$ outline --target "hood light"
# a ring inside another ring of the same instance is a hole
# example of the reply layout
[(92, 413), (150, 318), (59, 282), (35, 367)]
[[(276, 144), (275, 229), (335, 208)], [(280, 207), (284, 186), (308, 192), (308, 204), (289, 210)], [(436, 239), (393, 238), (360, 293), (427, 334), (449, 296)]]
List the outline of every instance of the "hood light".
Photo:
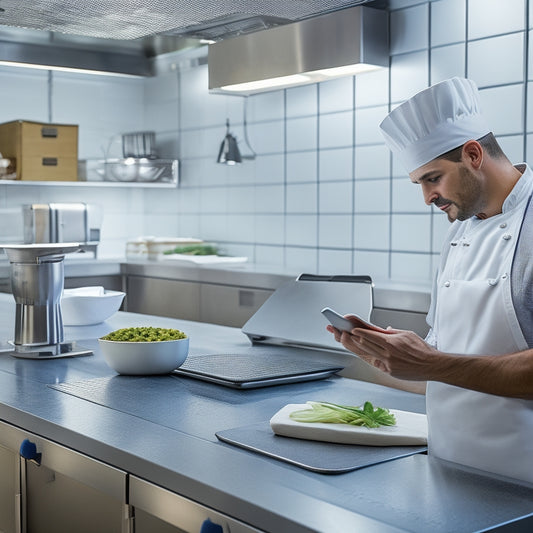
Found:
[(255, 81), (229, 85), (221, 87), (222, 90), (239, 92), (244, 91), (255, 91), (263, 89), (303, 84), (304, 83), (309, 83), (312, 81), (310, 77), (305, 75), (298, 74), (296, 75), (291, 75)]
[(327, 69), (318, 70), (313, 72), (307, 73), (312, 76), (319, 75), (328, 78), (347, 76), (373, 71), (380, 69), (382, 67), (378, 66), (369, 64), (361, 63), (357, 64), (349, 65)]
[(267, 79), (224, 86), (220, 88), (221, 91), (250, 93), (270, 89), (291, 87), (306, 84), (319, 82), (340, 77), (351, 76), (377, 70), (383, 67), (379, 66), (361, 63), (361, 64), (350, 65), (328, 69), (323, 69), (299, 74)]
[(141, 75), (99, 70), (70, 67), (65, 67), (53, 65), (48, 65), (0, 60), (0, 66), (23, 68), (62, 72), (70, 72), (75, 73), (108, 76), (112, 76), (134, 78), (142, 77)]

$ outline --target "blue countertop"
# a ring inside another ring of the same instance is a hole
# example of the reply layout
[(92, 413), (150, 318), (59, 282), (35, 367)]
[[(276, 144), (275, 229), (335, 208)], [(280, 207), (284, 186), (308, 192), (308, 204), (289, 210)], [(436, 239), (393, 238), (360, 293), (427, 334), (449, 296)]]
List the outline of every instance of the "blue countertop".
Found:
[[(485, 531), (513, 521), (505, 531), (525, 531), (533, 525), (533, 488), (418, 454), (339, 475), (320, 474), (217, 441), (215, 432), (266, 421), (284, 405), (314, 399), (356, 404), (368, 399), (385, 407), (424, 412), (424, 396), (336, 376), (320, 381), (241, 391), (184, 378), (168, 377), (134, 378), (132, 393), (124, 393), (123, 381), (107, 366), (98, 349), (96, 338), (119, 327), (146, 325), (180, 328), (190, 336), (191, 354), (212, 353), (245, 353), (252, 349), (247, 338), (238, 329), (193, 322), (119, 312), (104, 324), (89, 327), (65, 328), (65, 336), (95, 350), (93, 356), (37, 361), (16, 359), (5, 353), (0, 353), (0, 419), (114, 466), (263, 530), (273, 532), (338, 532), (342, 531), (450, 533)], [(48, 385), (91, 380), (105, 380), (108, 397), (98, 404), (54, 389)], [(15, 306), (11, 295), (0, 295), (0, 338), (4, 342), (12, 338)], [(317, 351), (305, 350), (306, 356), (313, 358), (328, 355)]]

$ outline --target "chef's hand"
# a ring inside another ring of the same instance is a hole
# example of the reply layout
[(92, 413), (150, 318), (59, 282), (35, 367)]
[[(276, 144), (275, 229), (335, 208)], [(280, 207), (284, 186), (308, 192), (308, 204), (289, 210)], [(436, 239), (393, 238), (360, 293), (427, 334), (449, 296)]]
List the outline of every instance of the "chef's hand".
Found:
[[(334, 334), (336, 341), (341, 343), (346, 348), (374, 367), (396, 378), (411, 380), (425, 380), (430, 379), (431, 369), (435, 361), (434, 356), (440, 353), (412, 331), (400, 330), (389, 328), (383, 333), (361, 328), (355, 328), (349, 332), (342, 332), (329, 324), (326, 329)], [(351, 319), (350, 314), (344, 318)]]

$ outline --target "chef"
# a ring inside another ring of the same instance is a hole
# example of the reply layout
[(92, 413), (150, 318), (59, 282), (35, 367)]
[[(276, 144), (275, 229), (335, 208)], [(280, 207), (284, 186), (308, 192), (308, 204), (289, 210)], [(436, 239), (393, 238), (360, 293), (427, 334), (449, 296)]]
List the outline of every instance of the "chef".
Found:
[(397, 378), (428, 382), (426, 396), (429, 431), (429, 453), (440, 458), (494, 473), (533, 483), (533, 262), (530, 258), (533, 250), (533, 172), (526, 164), (513, 166), (503, 152), (486, 124), (480, 109), (479, 94), (473, 80), (452, 78), (422, 91), (393, 110), (381, 123), (380, 128), (391, 151), (404, 165), (412, 182), (421, 188), (426, 204), (435, 206), (445, 212), (451, 224), (444, 243), (427, 320), (431, 330), (424, 341), (411, 331), (391, 329), (383, 333), (358, 328), (346, 333), (329, 326), (337, 341), (377, 368)]

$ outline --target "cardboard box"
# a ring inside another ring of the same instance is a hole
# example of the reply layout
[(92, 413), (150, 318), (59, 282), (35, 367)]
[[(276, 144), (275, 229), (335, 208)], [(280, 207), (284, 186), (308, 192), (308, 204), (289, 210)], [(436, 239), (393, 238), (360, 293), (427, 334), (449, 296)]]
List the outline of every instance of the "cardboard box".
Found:
[(4, 157), (14, 160), (16, 172), (16, 179), (31, 181), (77, 181), (78, 171), (78, 125), (62, 125), (19, 120), (0, 124), (0, 151)]

